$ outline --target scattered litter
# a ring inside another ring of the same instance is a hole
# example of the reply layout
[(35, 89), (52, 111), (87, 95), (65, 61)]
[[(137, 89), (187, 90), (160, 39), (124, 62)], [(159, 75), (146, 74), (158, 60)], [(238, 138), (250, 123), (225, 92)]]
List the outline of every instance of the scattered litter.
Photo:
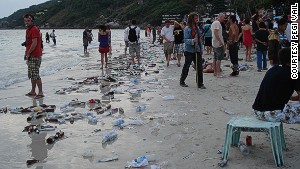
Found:
[(226, 109), (224, 111), (225, 113), (230, 115), (234, 115), (235, 113)]
[(147, 155), (141, 156), (135, 159), (130, 162), (127, 162), (128, 167), (143, 167), (148, 165), (150, 163), (148, 162), (155, 161), (156, 159), (156, 158), (155, 154), (150, 154), (152, 155)]
[(172, 95), (167, 95), (169, 96), (164, 96), (163, 99), (166, 100), (174, 100), (176, 98)]
[(98, 160), (99, 164), (101, 162), (108, 162), (118, 160), (119, 157), (116, 155), (117, 156), (109, 157)]

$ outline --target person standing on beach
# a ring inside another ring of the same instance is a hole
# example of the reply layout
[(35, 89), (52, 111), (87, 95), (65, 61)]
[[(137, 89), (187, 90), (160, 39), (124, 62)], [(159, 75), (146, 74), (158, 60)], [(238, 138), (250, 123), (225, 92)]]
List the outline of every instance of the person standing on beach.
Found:
[(45, 36), (46, 40), (46, 43), (49, 43), (50, 42), (49, 38), (50, 39), (49, 33), (47, 31)]
[[(126, 57), (127, 49), (129, 46), (128, 34), (126, 32), (126, 28), (124, 31), (124, 39), (125, 45), (124, 52), (125, 50), (125, 55)], [(129, 24), (128, 27), (130, 26)]]
[(184, 37), (183, 30), (180, 24), (176, 21), (174, 21), (175, 26), (174, 29), (174, 44), (175, 42), (174, 47), (174, 54), (176, 57), (178, 62), (177, 65), (179, 67), (181, 66), (180, 61), (182, 56), (184, 52), (184, 40), (183, 42)]
[(106, 26), (106, 30), (108, 34), (109, 50), (109, 55), (112, 55), (112, 51), (111, 40), (111, 29), (109, 25), (107, 24)]
[(211, 20), (207, 20), (206, 23), (203, 28), (204, 44), (206, 47), (206, 54), (204, 55), (210, 55), (212, 51), (212, 38), (211, 25), (211, 23), (212, 25)]
[(53, 28), (52, 34), (51, 32), (50, 36), (52, 39), (55, 46), (56, 44), (56, 39), (55, 30)]
[(250, 24), (250, 19), (245, 19), (245, 26), (242, 27), (243, 41), (244, 46), (245, 44), (246, 50), (246, 55), (245, 60), (246, 62), (250, 62), (251, 56), (251, 50), (253, 42), (252, 39), (252, 33), (253, 35), (252, 26)]
[(152, 43), (153, 45), (156, 40), (156, 26), (155, 24), (152, 28), (152, 33), (153, 39)]
[(132, 20), (132, 25), (126, 28), (125, 31), (124, 36), (127, 36), (129, 41), (129, 52), (131, 56), (132, 61), (131, 64), (133, 65), (135, 64), (134, 60), (135, 56), (136, 56), (138, 60), (138, 64), (140, 65), (140, 45), (139, 41), (140, 35), (140, 28), (135, 24), (137, 24), (136, 20)]
[(228, 21), (230, 25), (229, 31), (228, 44), (230, 59), (230, 60), (232, 64), (232, 68), (233, 72), (229, 75), (233, 76), (237, 76), (239, 73), (238, 55), (238, 47), (239, 33), (239, 29), (236, 23), (236, 17), (235, 15), (231, 15), (228, 20)]
[(262, 68), (264, 70), (267, 70), (267, 59), (266, 59), (268, 47), (268, 40), (269, 32), (266, 28), (265, 22), (260, 22), (259, 25), (259, 29), (255, 34), (255, 40), (257, 43), (257, 64), (258, 72), (261, 72)]
[(84, 53), (85, 55), (87, 53), (88, 41), (88, 35), (89, 37), (88, 32), (88, 28), (86, 27), (83, 33), (83, 39)]
[(220, 69), (221, 71), (221, 60), (223, 60), (224, 56), (224, 40), (222, 34), (222, 29), (221, 22), (223, 22), (225, 17), (226, 16), (222, 13), (221, 12), (218, 16), (218, 19), (212, 23), (211, 27), (212, 35), (212, 44), (214, 51), (214, 61), (213, 59), (214, 76), (215, 76), (219, 78), (223, 77), (221, 74)]
[(99, 47), (99, 51), (101, 55), (101, 62), (102, 66), (101, 69), (103, 69), (104, 61), (104, 56), (105, 58), (105, 68), (107, 68), (108, 61), (107, 54), (109, 51), (109, 35), (106, 29), (107, 27), (104, 25), (100, 25), (99, 28), (98, 37)]
[(184, 29), (184, 33), (185, 53), (184, 51), (185, 57), (185, 63), (183, 67), (180, 79), (180, 86), (184, 87), (188, 87), (188, 86), (185, 82), (186, 79), (188, 74), (191, 63), (193, 62), (195, 63), (196, 71), (196, 79), (197, 87), (202, 89), (206, 89), (206, 88), (203, 83), (203, 78), (202, 57), (202, 50), (201, 35), (199, 27), (197, 26), (198, 20), (198, 15), (195, 13), (191, 13), (188, 18), (188, 22), (187, 25)]
[(170, 60), (171, 59), (171, 55), (173, 52), (174, 38), (173, 33), (174, 29), (174, 25), (171, 25), (171, 24), (170, 20), (166, 20), (165, 22), (165, 26), (162, 28), (161, 32), (162, 38), (163, 36), (164, 52), (166, 58), (167, 66), (168, 68)]
[[(39, 29), (35, 26), (34, 22), (34, 18), (31, 14), (27, 14), (22, 18), (24, 18), (24, 22), (27, 27), (26, 34), (26, 49), (24, 59), (27, 60), (28, 70), (28, 76), (30, 80), (31, 78), (31, 91), (25, 95), (27, 96), (31, 96), (37, 99), (44, 97), (43, 91), (42, 88), (42, 81), (39, 74), (39, 70), (41, 63), (42, 57), (41, 59), (42, 54), (41, 43), (41, 38)], [(35, 90), (36, 89), (36, 85), (39, 89), (37, 96)]]
[(278, 27), (277, 29), (271, 31), (269, 36), (268, 37), (268, 55), (269, 61), (271, 66), (279, 64), (278, 53), (281, 48), (284, 48), (289, 46), (289, 44), (286, 36), (285, 33), (284, 33), (288, 24), (287, 20), (286, 20), (283, 18), (282, 18), (277, 21)]

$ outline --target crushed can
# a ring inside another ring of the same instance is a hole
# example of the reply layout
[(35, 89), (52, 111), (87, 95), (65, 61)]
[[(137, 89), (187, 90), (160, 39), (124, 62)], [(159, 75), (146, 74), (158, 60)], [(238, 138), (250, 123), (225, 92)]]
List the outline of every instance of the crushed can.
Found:
[(248, 146), (252, 146), (252, 137), (248, 135), (246, 137), (246, 145)]

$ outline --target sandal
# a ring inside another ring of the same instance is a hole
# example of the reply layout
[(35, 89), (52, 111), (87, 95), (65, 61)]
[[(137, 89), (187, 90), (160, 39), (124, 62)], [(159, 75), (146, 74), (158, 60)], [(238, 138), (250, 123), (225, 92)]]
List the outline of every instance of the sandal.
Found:
[(42, 95), (37, 95), (33, 98), (35, 99), (39, 99), (44, 97), (43, 93)]
[(33, 97), (37, 95), (35, 93), (33, 94), (29, 92), (30, 93), (25, 94), (25, 96)]

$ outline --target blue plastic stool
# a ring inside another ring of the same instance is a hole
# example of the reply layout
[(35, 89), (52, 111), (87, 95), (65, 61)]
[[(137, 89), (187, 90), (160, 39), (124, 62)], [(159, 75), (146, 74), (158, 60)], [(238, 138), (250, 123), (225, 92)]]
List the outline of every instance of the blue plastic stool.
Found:
[(227, 123), (226, 136), (224, 146), (223, 153), (222, 157), (224, 161), (228, 159), (229, 150), (231, 145), (237, 145), (239, 141), (241, 131), (250, 132), (265, 132), (269, 135), (274, 158), (276, 166), (279, 167), (284, 165), (282, 150), (282, 149), (286, 150), (286, 145), (284, 137), (283, 128), (283, 126), (281, 122), (268, 122), (257, 119), (255, 116), (246, 116), (242, 117), (237, 117), (233, 118)]

